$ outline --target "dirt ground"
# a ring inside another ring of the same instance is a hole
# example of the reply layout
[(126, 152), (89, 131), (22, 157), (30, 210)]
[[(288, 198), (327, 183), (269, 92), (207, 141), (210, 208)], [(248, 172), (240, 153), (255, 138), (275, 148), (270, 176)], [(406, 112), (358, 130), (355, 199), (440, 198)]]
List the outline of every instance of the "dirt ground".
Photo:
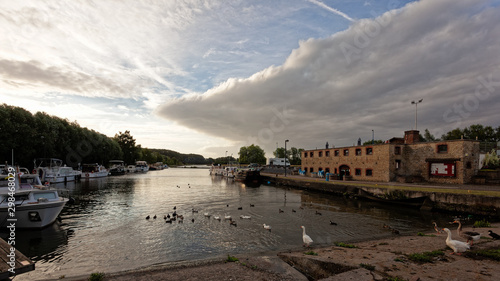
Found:
[[(185, 264), (165, 265), (119, 273), (107, 274), (105, 280), (121, 281), (136, 280), (152, 281), (157, 280), (244, 280), (252, 281), (259, 280), (305, 280), (334, 280), (486, 280), (500, 280), (500, 261), (482, 258), (467, 253), (461, 256), (451, 254), (452, 252), (445, 244), (446, 234), (427, 233), (423, 236), (402, 236), (394, 234), (392, 238), (354, 243), (357, 248), (350, 248), (335, 246), (318, 248), (314, 247), (301, 251), (280, 253), (276, 255), (244, 256), (237, 256), (239, 262), (225, 262), (220, 260), (202, 261)], [(495, 249), (500, 252), (500, 240), (492, 240), (486, 231), (490, 230), (500, 234), (500, 224), (495, 224), (488, 228), (479, 228), (474, 230), (482, 234), (482, 238), (472, 246), (471, 251), (482, 249)], [(445, 253), (433, 258), (431, 262), (417, 262), (410, 260), (409, 255), (419, 253), (428, 252), (441, 250)], [(456, 232), (454, 227), (452, 231), (453, 239), (464, 241)], [(67, 280), (88, 280), (88, 277), (72, 278)], [(306, 251), (311, 251), (318, 255), (305, 255)], [(473, 230), (469, 227), (464, 227), (464, 231)], [(293, 265), (286, 264), (283, 260)]]

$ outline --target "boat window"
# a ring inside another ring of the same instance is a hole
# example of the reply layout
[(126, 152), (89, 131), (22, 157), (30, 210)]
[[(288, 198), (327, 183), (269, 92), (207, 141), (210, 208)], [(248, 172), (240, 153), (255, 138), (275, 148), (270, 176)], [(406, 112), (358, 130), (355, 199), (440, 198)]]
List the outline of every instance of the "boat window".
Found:
[(17, 201), (21, 201), (28, 200), (29, 198), (28, 194), (24, 194), (22, 195), (15, 195), (14, 197), (16, 202)]
[(43, 193), (34, 193), (34, 199), (37, 200), (40, 198), (52, 199), (56, 199), (57, 198), (55, 192), (45, 192)]

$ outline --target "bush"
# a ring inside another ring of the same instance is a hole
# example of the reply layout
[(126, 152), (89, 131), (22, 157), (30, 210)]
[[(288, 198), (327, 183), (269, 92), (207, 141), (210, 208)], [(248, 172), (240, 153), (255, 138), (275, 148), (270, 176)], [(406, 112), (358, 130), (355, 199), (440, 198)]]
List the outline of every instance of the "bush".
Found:
[(227, 260), (226, 258), (226, 262), (235, 262), (239, 261), (239, 259), (235, 257), (228, 255)]
[(475, 221), (474, 223), (474, 227), (480, 228), (481, 227), (489, 227), (492, 225), (489, 222), (484, 219), (480, 221)]
[(306, 255), (312, 255), (316, 256), (319, 254), (313, 251), (309, 251), (304, 253)]
[(98, 272), (96, 273), (92, 273), (88, 279), (88, 281), (100, 281), (104, 280), (105, 274), (103, 273)]

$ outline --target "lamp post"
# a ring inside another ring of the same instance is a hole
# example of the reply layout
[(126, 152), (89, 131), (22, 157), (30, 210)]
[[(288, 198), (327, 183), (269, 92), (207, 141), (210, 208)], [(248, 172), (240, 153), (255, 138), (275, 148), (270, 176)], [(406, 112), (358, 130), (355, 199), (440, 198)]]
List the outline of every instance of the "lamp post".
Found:
[(287, 174), (286, 172), (287, 164), (286, 160), (287, 162), (287, 151), (286, 146), (287, 142), (289, 142), (288, 138), (286, 141), (285, 139), (285, 178)]
[(227, 153), (229, 152), (227, 151), (226, 150), (225, 157), (226, 162), (228, 162)]
[(411, 104), (415, 104), (416, 108), (415, 115), (415, 130), (417, 130), (417, 105), (423, 101), (423, 99), (421, 99), (417, 101), (411, 101)]

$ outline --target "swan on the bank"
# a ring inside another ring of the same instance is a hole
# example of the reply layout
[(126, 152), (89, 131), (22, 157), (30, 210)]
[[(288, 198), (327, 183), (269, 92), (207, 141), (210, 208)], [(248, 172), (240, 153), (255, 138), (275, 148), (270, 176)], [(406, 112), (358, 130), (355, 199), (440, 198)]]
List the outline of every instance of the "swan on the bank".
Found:
[(452, 236), (451, 231), (447, 228), (443, 228), (444, 231), (448, 233), (447, 234), (446, 245), (450, 247), (453, 251), (453, 253), (451, 254), (457, 253), (455, 254), (461, 255), (461, 253), (466, 251), (466, 250), (470, 249), (470, 247), (467, 243), (456, 240), (453, 240), (451, 236)]
[(303, 229), (303, 244), (304, 242), (303, 246), (306, 247), (306, 246), (309, 247), (310, 243), (314, 242), (313, 241), (306, 233), (305, 227), (303, 226), (300, 227)]
[(478, 241), (480, 238), (481, 234), (477, 232), (469, 231), (462, 231), (462, 225), (460, 221), (461, 220), (456, 220), (452, 223), (458, 223), (459, 227), (458, 225), (457, 231), (458, 235), (466, 239), (468, 244), (469, 240), (470, 242), (471, 247), (473, 245), (473, 241)]
[(267, 230), (271, 231), (271, 226), (269, 225), (263, 224), (263, 228)]

